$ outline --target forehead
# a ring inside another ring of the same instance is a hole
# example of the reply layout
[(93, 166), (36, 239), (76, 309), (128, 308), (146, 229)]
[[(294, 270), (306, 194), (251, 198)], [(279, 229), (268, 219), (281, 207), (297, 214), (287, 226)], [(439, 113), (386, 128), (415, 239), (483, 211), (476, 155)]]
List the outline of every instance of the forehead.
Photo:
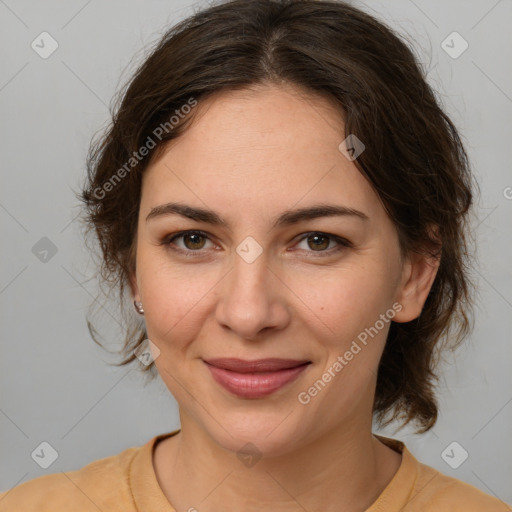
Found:
[(255, 88), (218, 93), (197, 105), (193, 121), (182, 135), (168, 144), (163, 154), (148, 167), (143, 178), (142, 208), (148, 209), (158, 204), (173, 200), (200, 202), (212, 209), (225, 211), (231, 209), (241, 215), (247, 211), (256, 210), (276, 213), (282, 209), (324, 201), (366, 211), (369, 215), (383, 212), (378, 197), (354, 164), (339, 151), (339, 145), (345, 137), (343, 119), (340, 111), (327, 99), (309, 94), (293, 86), (260, 86)]

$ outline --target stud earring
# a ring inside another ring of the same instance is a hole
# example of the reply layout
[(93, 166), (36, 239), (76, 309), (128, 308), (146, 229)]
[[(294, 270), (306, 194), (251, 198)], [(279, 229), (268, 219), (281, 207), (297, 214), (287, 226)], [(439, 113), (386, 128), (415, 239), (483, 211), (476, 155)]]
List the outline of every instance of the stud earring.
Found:
[(138, 314), (142, 315), (144, 314), (143, 303), (135, 300), (134, 302), (134, 306), (136, 311)]

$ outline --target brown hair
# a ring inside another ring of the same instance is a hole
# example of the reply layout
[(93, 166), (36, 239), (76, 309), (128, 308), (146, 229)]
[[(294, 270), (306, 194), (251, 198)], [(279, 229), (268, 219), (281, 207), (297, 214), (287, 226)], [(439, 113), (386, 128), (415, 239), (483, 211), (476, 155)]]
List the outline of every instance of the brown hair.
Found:
[[(325, 97), (342, 110), (346, 129), (340, 140), (354, 133), (367, 147), (354, 162), (374, 188), (397, 229), (403, 255), (409, 251), (437, 251), (442, 244), (439, 270), (419, 319), (403, 324), (392, 323), (378, 372), (374, 409), (377, 420), (384, 425), (395, 419), (403, 419), (404, 425), (415, 419), (423, 433), (436, 423), (437, 409), (434, 387), (441, 348), (458, 346), (471, 327), (470, 283), (467, 273), (467, 214), (472, 202), (472, 179), (466, 153), (456, 129), (441, 107), (407, 43), (381, 22), (346, 3), (326, 0), (234, 0), (215, 4), (198, 12), (171, 28), (160, 40), (119, 95), (110, 128), (91, 146), (88, 158), (88, 179), (79, 196), (85, 205), (87, 232), (94, 230), (101, 249), (100, 273), (104, 283), (119, 292), (124, 320), (123, 366), (135, 359), (134, 350), (148, 337), (144, 326), (130, 308), (125, 308), (130, 275), (134, 272), (136, 233), (142, 174), (159, 149), (185, 131), (195, 112), (183, 116), (184, 105), (203, 100), (210, 94), (268, 83), (299, 85), (306, 93)], [(89, 330), (97, 344), (97, 332), (88, 319)]]

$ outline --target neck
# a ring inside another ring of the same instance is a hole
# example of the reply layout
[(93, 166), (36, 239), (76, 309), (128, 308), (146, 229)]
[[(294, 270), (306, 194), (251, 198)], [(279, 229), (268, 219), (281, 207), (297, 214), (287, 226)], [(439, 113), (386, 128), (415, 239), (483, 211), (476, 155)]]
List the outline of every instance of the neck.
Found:
[(181, 432), (161, 443), (162, 447), (157, 455), (155, 450), (155, 470), (161, 487), (171, 504), (178, 510), (198, 510), (202, 512), (220, 511), (229, 502), (230, 508), (249, 512), (262, 510), (265, 506), (284, 512), (302, 510), (323, 510), (327, 512), (343, 509), (357, 512), (366, 510), (378, 497), (397, 471), (401, 461), (401, 455), (384, 445), (371, 434), (371, 423), (363, 426), (353, 422), (325, 433), (321, 437), (293, 452), (276, 457), (263, 457), (256, 462), (248, 460), (245, 465), (234, 453), (220, 446), (194, 420), (181, 413)]

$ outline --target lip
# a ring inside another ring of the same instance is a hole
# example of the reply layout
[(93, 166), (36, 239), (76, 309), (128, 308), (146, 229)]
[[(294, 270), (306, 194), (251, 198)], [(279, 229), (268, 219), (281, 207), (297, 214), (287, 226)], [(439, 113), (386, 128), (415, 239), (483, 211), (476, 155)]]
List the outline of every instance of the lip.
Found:
[(215, 381), (231, 393), (242, 398), (260, 398), (270, 395), (293, 381), (309, 366), (311, 361), (272, 358), (249, 361), (231, 358), (203, 360)]

